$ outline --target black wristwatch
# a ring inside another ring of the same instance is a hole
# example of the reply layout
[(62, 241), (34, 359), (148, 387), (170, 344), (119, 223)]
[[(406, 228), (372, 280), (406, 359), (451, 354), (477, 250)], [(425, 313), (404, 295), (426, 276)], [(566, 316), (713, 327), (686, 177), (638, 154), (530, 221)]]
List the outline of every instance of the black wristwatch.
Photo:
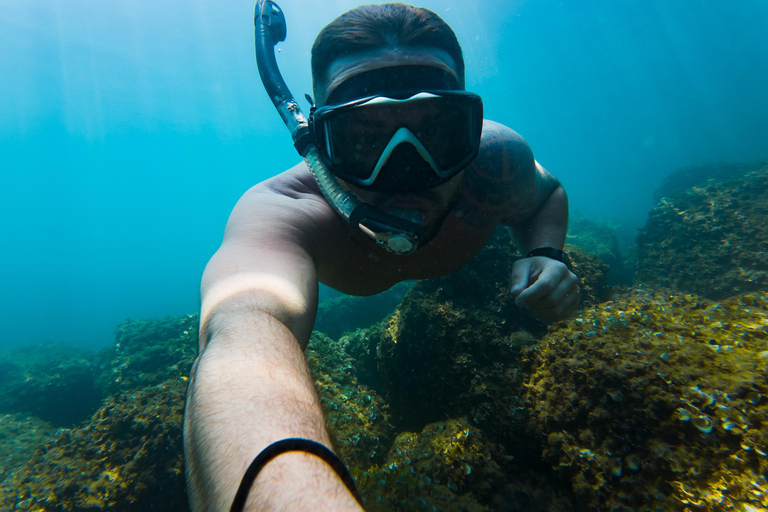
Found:
[(569, 257), (564, 251), (558, 250), (551, 247), (544, 247), (542, 248), (538, 248), (531, 251), (527, 254), (527, 258), (538, 256), (546, 257), (552, 259), (559, 261), (565, 264), (569, 271), (573, 272), (573, 267)]

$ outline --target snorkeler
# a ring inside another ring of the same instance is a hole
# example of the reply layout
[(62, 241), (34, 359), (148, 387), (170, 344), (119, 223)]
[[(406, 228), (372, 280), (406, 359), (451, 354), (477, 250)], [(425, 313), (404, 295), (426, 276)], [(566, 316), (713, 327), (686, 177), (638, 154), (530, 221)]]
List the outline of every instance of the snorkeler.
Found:
[(285, 36), (284, 18), (274, 2), (259, 0), (256, 13), (257, 56), (263, 83), (293, 136), (303, 163), (249, 189), (236, 205), (227, 224), (223, 243), (207, 265), (202, 282), (200, 352), (191, 376), (184, 427), (187, 484), (192, 511), (250, 510), (363, 510), (352, 479), (333, 452), (304, 352), (315, 321), (319, 282), (351, 295), (374, 295), (403, 280), (430, 278), (451, 273), (475, 257), (499, 224), (509, 226), (526, 257), (515, 262), (511, 279), (516, 303), (547, 322), (567, 318), (579, 305), (579, 286), (563, 248), (567, 225), (567, 196), (557, 180), (535, 161), (529, 145), (513, 130), (484, 118), (481, 98), (465, 90), (463, 53), (451, 28), (432, 11), (400, 4), (364, 5), (342, 15), (322, 30), (312, 48), (313, 105), (307, 120), (278, 74), (273, 46)]

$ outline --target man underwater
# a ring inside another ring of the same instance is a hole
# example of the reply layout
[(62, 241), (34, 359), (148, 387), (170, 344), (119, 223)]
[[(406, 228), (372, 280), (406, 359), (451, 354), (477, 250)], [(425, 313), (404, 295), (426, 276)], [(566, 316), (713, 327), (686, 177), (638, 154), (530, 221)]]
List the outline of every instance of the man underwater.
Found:
[(253, 187), (239, 200), (228, 221), (222, 245), (208, 263), (202, 281), (200, 352), (192, 372), (185, 415), (184, 436), (188, 491), (192, 510), (307, 510), (362, 511), (352, 480), (333, 452), (304, 352), (316, 316), (319, 282), (351, 295), (370, 295), (384, 291), (400, 281), (438, 277), (457, 270), (477, 254), (500, 223), (510, 227), (525, 257), (514, 264), (511, 280), (516, 302), (544, 321), (555, 321), (572, 315), (579, 303), (578, 281), (563, 250), (568, 218), (567, 196), (558, 181), (535, 161), (527, 142), (513, 130), (483, 118), (481, 98), (464, 90), (464, 63), (461, 48), (451, 28), (437, 14), (425, 9), (394, 3), (361, 6), (340, 16), (321, 31), (311, 49), (314, 101), (307, 137), (317, 156)]

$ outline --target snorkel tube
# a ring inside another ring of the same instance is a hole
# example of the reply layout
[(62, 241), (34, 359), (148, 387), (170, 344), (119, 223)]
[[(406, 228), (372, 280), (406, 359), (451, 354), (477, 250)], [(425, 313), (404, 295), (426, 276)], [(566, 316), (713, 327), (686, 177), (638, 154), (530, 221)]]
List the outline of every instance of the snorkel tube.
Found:
[(420, 224), (379, 210), (367, 203), (349, 190), (345, 190), (334, 175), (330, 173), (321, 160), (309, 129), (309, 123), (281, 76), (276, 60), (274, 48), (277, 43), (286, 40), (287, 28), (282, 10), (272, 0), (257, 0), (254, 15), (256, 57), (261, 80), (271, 100), (291, 134), (296, 150), (304, 160), (327, 201), (344, 220), (393, 253), (403, 255), (414, 252), (423, 238), (423, 229)]

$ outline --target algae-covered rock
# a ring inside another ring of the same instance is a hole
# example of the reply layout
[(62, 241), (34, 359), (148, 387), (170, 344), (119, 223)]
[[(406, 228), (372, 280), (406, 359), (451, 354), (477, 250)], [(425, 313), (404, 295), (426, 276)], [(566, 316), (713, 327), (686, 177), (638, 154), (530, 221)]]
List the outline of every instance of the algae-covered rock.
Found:
[(491, 510), (486, 506), (491, 500), (490, 492), (494, 484), (500, 485), (503, 478), (500, 467), (496, 460), (495, 447), (483, 438), (482, 433), (463, 419), (428, 425), (420, 434), (405, 432), (398, 436), (385, 462), (366, 471), (359, 479), (359, 487), (369, 512), (386, 511), (455, 511), (470, 512)]
[(520, 464), (501, 453), (498, 446), (488, 440), (480, 429), (473, 426), (464, 418), (429, 424), (419, 433), (403, 432), (397, 438), (384, 463), (372, 467), (358, 478), (358, 486), (365, 501), (367, 512), (449, 511), (572, 512), (575, 505), (569, 493), (557, 489), (545, 473), (536, 472), (537, 468)]
[(50, 424), (37, 418), (18, 414), (1, 414), (0, 419), (0, 482), (14, 473), (28, 462), (32, 457), (37, 449), (53, 438), (55, 430)]
[(126, 320), (117, 327), (114, 346), (107, 351), (109, 366), (102, 378), (102, 386), (110, 393), (140, 389), (170, 380), (188, 376), (197, 353), (199, 314), (154, 319)]
[[(39, 512), (122, 511), (162, 511), (175, 512), (187, 510), (182, 464), (182, 419), (187, 376), (181, 375), (158, 385), (133, 390), (139, 383), (163, 375), (175, 375), (188, 361), (188, 351), (171, 348), (164, 352), (157, 348), (184, 338), (190, 326), (186, 317), (140, 322), (141, 330), (130, 328), (120, 331), (120, 357), (127, 363), (121, 367), (119, 383), (132, 388), (109, 398), (90, 420), (75, 428), (60, 430), (54, 440), (41, 448), (30, 462), (20, 469), (22, 454), (13, 459), (15, 474), (4, 481), (0, 510), (35, 510)], [(378, 395), (357, 383), (351, 361), (338, 343), (317, 332), (313, 337), (307, 352), (332, 436), (342, 457), (356, 475), (383, 459), (394, 437), (393, 429), (388, 423), (386, 406)], [(131, 368), (146, 370), (145, 360), (149, 353), (159, 353), (167, 357), (164, 364), (141, 376), (131, 374)], [(18, 444), (22, 436), (5, 443), (0, 429), (0, 446)], [(37, 423), (30, 420), (22, 424), (31, 427)], [(17, 429), (10, 429), (10, 435), (20, 434)], [(27, 450), (22, 457), (32, 456)]]
[(605, 272), (607, 282), (611, 284), (631, 284), (632, 274), (631, 268), (625, 264), (626, 258), (622, 255), (616, 230), (609, 226), (583, 217), (571, 216), (569, 220), (568, 233), (566, 241), (569, 245), (578, 247), (585, 252), (599, 257), (608, 267)]
[(340, 455), (354, 475), (358, 475), (373, 464), (382, 462), (394, 437), (394, 430), (389, 420), (388, 407), (376, 392), (358, 383), (355, 373), (354, 360), (344, 352), (342, 344), (316, 331), (311, 338), (306, 353), (320, 399), (329, 432)]
[(767, 506), (768, 432), (768, 296), (744, 295), (716, 303), (677, 293), (645, 293), (637, 291), (587, 311), (579, 318), (548, 334), (542, 343), (525, 351), (533, 366), (524, 395), (531, 414), (531, 431), (544, 440), (543, 458), (571, 485), (585, 510), (682, 511), (757, 510)]
[(675, 170), (665, 177), (662, 184), (654, 191), (653, 198), (657, 201), (664, 197), (668, 197), (681, 190), (703, 185), (709, 182), (722, 181), (740, 177), (750, 172), (759, 170), (766, 166), (767, 162), (733, 163), (724, 162), (711, 164), (686, 166)]
[(181, 430), (186, 382), (180, 378), (131, 394), (123, 394), (107, 400), (104, 406), (97, 411), (90, 422), (78, 428), (60, 430), (55, 440), (41, 448), (27, 465), (16, 473), (11, 480), (6, 480), (0, 503), (1, 510), (33, 510), (37, 512), (124, 511), (187, 511), (182, 468), (182, 449)]
[(345, 333), (368, 327), (392, 313), (412, 284), (408, 282), (402, 282), (383, 292), (373, 296), (361, 297), (343, 295), (332, 297), (319, 302), (314, 329), (323, 333), (336, 340)]
[[(378, 382), (371, 383), (383, 392), (391, 406), (395, 424), (406, 430), (419, 430), (429, 423), (466, 415), (477, 425), (487, 428), (513, 443), (519, 442), (508, 437), (514, 425), (526, 419), (518, 394), (520, 383), (519, 352), (521, 347), (532, 343), (546, 332), (546, 326), (523, 309), (516, 307), (509, 291), (512, 266), (519, 256), (506, 230), (500, 230), (473, 261), (451, 275), (417, 283), (388, 321), (372, 329), (356, 333), (344, 339), (349, 353), (366, 356), (362, 363), (367, 375), (371, 373), (370, 357), (375, 354)], [(576, 272), (584, 275), (583, 294), (589, 302), (606, 293), (604, 275), (607, 265), (594, 256), (570, 246)]]
[(52, 343), (44, 343), (22, 346), (5, 352), (0, 355), (0, 412), (31, 414), (56, 426), (69, 426), (90, 416), (99, 405), (103, 396), (96, 383), (97, 377), (101, 371), (100, 363), (93, 353), (62, 344)]
[(741, 293), (768, 290), (768, 166), (733, 180), (722, 182), (713, 182), (674, 194), (661, 200), (650, 214), (647, 224), (638, 236), (639, 252), (637, 281), (650, 286), (674, 288), (686, 292), (692, 292), (711, 299), (719, 299)]
[(611, 292), (609, 287), (607, 278), (610, 271), (610, 265), (599, 257), (579, 247), (566, 244), (565, 249), (568, 253), (573, 265), (574, 273), (580, 278), (581, 302), (580, 306), (594, 305), (607, 299)]

